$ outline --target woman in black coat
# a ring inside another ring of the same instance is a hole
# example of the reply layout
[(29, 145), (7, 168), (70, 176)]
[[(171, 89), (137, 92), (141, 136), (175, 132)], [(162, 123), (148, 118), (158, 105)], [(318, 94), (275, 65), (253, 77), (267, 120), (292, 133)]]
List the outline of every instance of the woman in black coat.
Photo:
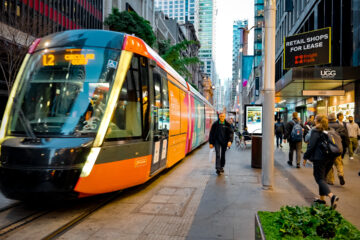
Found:
[(328, 120), (326, 116), (322, 115), (317, 115), (315, 119), (315, 127), (312, 131), (308, 146), (307, 145), (307, 150), (304, 155), (304, 160), (303, 165), (306, 165), (307, 160), (313, 161), (313, 174), (316, 181), (319, 187), (319, 192), (320, 198), (314, 201), (322, 204), (326, 204), (325, 197), (329, 197), (331, 202), (331, 206), (334, 210), (336, 208), (339, 197), (333, 194), (330, 189), (326, 181), (326, 176), (332, 167), (335, 159), (330, 159), (325, 156), (319, 144), (325, 136), (326, 133), (323, 131), (328, 129)]

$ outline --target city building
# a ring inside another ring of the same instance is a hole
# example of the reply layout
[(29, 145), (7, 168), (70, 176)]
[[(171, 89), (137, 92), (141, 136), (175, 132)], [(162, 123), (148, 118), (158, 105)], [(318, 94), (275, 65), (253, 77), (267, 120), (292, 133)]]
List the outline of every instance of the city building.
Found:
[(195, 0), (155, 0), (155, 4), (156, 10), (159, 10), (165, 13), (169, 18), (176, 19), (179, 23), (183, 24), (189, 22), (193, 24), (194, 24), (195, 20)]
[[(303, 122), (309, 115), (336, 113), (341, 112), (346, 116), (355, 115), (355, 122), (360, 120), (360, 42), (359, 26), (360, 20), (360, 1), (356, 0), (340, 1), (318, 0), (300, 1), (277, 1), (276, 28), (276, 64), (275, 69), (277, 116), (286, 120), (291, 119), (291, 114), (295, 111), (299, 112)], [(284, 48), (284, 37), (288, 43)], [(311, 54), (309, 54), (309, 47), (313, 48)]]
[[(198, 57), (200, 48), (200, 44), (199, 40), (196, 34), (196, 31), (193, 23), (187, 22), (188, 23), (180, 24), (180, 28), (184, 34), (186, 40), (197, 42), (199, 43), (199, 44), (193, 44), (188, 47), (182, 54), (187, 57)], [(203, 75), (200, 70), (200, 63), (196, 64), (192, 64), (187, 67), (192, 76), (192, 79), (189, 79), (192, 84), (197, 87), (198, 91), (204, 94), (202, 81), (203, 79)]]
[[(155, 6), (157, 10), (163, 11), (165, 15), (172, 19), (176, 19), (180, 25), (187, 24), (194, 24), (198, 41), (200, 42), (200, 48), (198, 56), (201, 60), (200, 71), (206, 75), (202, 77), (203, 80), (210, 76), (211, 82), (216, 82), (215, 78), (217, 77), (216, 70), (214, 65), (215, 59), (215, 23), (216, 17), (215, 4), (215, 0), (196, 1), (198, 0), (155, 0)], [(195, 80), (192, 82), (197, 86), (200, 91), (203, 86), (195, 76)]]
[(26, 51), (35, 38), (43, 36), (55, 32), (68, 30), (85, 28), (94, 29), (103, 29), (103, 0), (81, 1), (74, 0), (60, 1), (46, 1), (42, 0), (36, 1), (3, 0), (0, 4), (0, 65), (5, 71), (0, 71), (0, 115), (2, 116), (8, 96), (8, 94)]
[(233, 38), (232, 61), (232, 81), (231, 92), (232, 110), (233, 112), (236, 107), (237, 103), (238, 105), (239, 89), (239, 84), (241, 84), (241, 74), (242, 56), (246, 54), (247, 54), (247, 49), (244, 49), (244, 38), (245, 34), (243, 34), (247, 31), (248, 27), (248, 21), (246, 20), (238, 20), (233, 22)]
[[(264, 42), (264, 0), (254, 0), (254, 16), (255, 25), (253, 26), (254, 34), (254, 59), (252, 72), (251, 77), (250, 76), (246, 85), (246, 98), (242, 98), (247, 102), (243, 104), (254, 103), (261, 103), (261, 99), (260, 90), (263, 85), (263, 68), (264, 48), (263, 50)], [(281, 1), (284, 2), (284, 0)]]
[(195, 15), (196, 13), (195, 22), (195, 27), (201, 46), (199, 54), (199, 57), (202, 62), (201, 71), (206, 74), (212, 79), (216, 76), (214, 65), (216, 52), (215, 34), (216, 30), (215, 28), (216, 24), (216, 0), (203, 0), (201, 1), (196, 1), (196, 8)]
[(104, 19), (112, 12), (112, 8), (118, 8), (120, 12), (125, 11), (134, 11), (140, 16), (149, 21), (152, 27), (154, 27), (155, 19), (155, 11), (154, 0), (103, 0), (104, 2)]

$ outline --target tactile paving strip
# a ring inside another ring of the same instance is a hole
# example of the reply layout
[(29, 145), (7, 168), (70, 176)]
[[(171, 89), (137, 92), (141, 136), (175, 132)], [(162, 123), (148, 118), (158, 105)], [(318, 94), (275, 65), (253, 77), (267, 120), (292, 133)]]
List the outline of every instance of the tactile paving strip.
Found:
[(187, 206), (195, 192), (196, 188), (188, 187), (164, 186), (154, 193), (149, 200), (135, 209), (134, 213), (138, 213), (154, 215), (177, 216), (183, 216)]

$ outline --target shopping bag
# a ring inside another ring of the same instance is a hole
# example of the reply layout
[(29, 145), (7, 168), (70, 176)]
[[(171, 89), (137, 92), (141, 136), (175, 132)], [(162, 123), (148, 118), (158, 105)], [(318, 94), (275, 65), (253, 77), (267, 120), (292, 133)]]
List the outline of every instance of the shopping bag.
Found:
[(213, 148), (214, 149), (210, 149), (209, 154), (209, 162), (211, 163), (215, 163), (216, 158), (215, 149)]

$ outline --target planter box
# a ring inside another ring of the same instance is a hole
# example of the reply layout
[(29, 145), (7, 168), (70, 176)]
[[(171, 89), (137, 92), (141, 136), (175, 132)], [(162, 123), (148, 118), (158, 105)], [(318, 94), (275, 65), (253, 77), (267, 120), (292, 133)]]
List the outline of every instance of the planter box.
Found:
[(266, 238), (258, 215), (256, 212), (255, 217), (255, 240), (266, 240)]
[[(304, 207), (294, 207), (288, 206), (282, 207), (280, 211), (272, 212), (264, 211), (260, 211), (255, 214), (255, 240), (276, 239), (282, 239), (282, 234), (280, 231), (280, 225), (273, 221), (275, 220), (284, 221), (284, 218), (281, 217), (282, 213), (285, 218), (286, 226), (284, 231), (288, 228), (292, 231), (293, 227), (304, 234), (306, 232), (309, 237), (317, 235), (326, 239), (337, 237), (337, 239), (360, 239), (360, 231), (353, 225), (342, 217), (341, 214), (327, 207), (319, 205), (320, 206)], [(322, 225), (316, 225), (321, 222), (315, 221), (315, 225), (304, 225), (302, 220), (306, 218), (309, 224), (320, 218), (322, 219)], [(304, 237), (300, 235), (293, 236), (286, 234), (285, 239), (296, 239), (300, 240)], [(288, 221), (289, 217), (294, 219), (296, 221)], [(307, 226), (305, 231), (303, 226)], [(307, 219), (310, 215), (311, 219)], [(308, 230), (312, 230), (309, 234)], [(289, 228), (289, 223), (291, 223), (290, 228)], [(330, 228), (334, 231), (329, 231)], [(315, 208), (318, 211), (314, 211)], [(336, 226), (332, 228), (335, 224)]]

